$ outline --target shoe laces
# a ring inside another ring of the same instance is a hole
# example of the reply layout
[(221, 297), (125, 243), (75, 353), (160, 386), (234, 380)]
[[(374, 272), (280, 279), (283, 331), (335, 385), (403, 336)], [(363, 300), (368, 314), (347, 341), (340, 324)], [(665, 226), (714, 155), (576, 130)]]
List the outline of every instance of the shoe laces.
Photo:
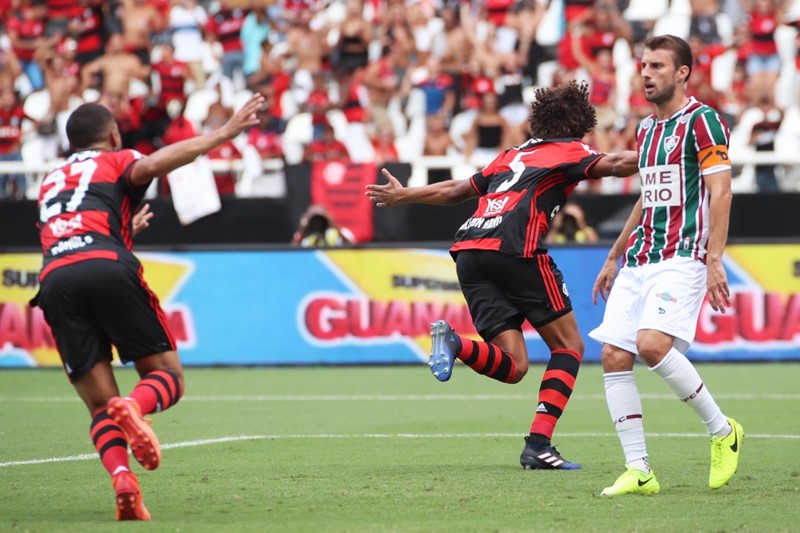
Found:
[(723, 439), (715, 437), (712, 440), (712, 457), (711, 459), (712, 467), (718, 467), (722, 464), (723, 450)]

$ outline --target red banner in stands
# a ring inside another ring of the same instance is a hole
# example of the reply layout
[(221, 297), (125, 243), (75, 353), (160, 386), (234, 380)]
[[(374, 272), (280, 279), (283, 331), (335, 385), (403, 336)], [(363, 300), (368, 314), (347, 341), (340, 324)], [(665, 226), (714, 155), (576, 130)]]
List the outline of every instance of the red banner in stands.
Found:
[(334, 161), (319, 161), (312, 164), (310, 195), (312, 204), (324, 205), (339, 226), (350, 230), (355, 238), (356, 242), (368, 242), (372, 240), (374, 235), (372, 202), (365, 196), (365, 185), (369, 183), (375, 183), (378, 168), (373, 164), (345, 164)]

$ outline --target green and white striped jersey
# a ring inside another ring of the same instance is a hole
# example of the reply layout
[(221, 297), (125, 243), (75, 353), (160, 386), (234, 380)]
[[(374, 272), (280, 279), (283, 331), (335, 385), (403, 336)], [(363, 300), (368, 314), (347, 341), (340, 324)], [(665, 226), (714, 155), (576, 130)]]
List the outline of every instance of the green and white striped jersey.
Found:
[(640, 222), (629, 238), (625, 255), (625, 266), (635, 266), (654, 263), (677, 256), (688, 257), (705, 262), (709, 233), (709, 194), (702, 176), (730, 169), (728, 154), (729, 130), (715, 110), (691, 97), (688, 104), (665, 120), (658, 120), (654, 114), (642, 120), (637, 128), (637, 144), (643, 213)]

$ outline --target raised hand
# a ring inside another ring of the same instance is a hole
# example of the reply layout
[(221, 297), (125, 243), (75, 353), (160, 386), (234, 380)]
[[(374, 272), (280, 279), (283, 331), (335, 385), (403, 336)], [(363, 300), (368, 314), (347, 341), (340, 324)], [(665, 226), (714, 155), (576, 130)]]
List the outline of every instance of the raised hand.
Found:
[(366, 196), (378, 207), (391, 207), (395, 205), (399, 202), (399, 194), (404, 188), (402, 184), (385, 168), (381, 172), (388, 181), (388, 183), (382, 185), (374, 184), (370, 184), (366, 185)]
[(226, 138), (233, 138), (246, 129), (259, 123), (256, 112), (264, 106), (265, 102), (263, 95), (259, 94), (254, 94), (227, 122), (222, 128), (224, 129)]

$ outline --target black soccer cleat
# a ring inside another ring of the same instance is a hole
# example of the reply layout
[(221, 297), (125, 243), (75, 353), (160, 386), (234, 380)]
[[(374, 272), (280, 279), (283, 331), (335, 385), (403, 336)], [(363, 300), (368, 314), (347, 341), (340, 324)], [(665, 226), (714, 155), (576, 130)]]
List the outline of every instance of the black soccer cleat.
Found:
[(526, 444), (520, 457), (520, 463), (525, 470), (533, 470), (537, 469), (550, 470), (575, 470), (583, 468), (580, 464), (570, 462), (564, 459), (552, 445), (536, 445), (529, 442), (529, 437), (524, 437)]

